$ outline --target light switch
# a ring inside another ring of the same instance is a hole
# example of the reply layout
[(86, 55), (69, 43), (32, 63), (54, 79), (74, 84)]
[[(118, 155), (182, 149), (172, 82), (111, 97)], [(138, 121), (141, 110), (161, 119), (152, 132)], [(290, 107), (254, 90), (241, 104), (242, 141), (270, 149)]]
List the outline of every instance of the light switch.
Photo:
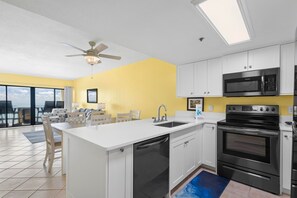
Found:
[(289, 114), (293, 114), (293, 106), (289, 106), (288, 108), (288, 112)]
[(213, 112), (214, 108), (213, 105), (209, 105), (208, 107), (208, 111), (211, 112)]

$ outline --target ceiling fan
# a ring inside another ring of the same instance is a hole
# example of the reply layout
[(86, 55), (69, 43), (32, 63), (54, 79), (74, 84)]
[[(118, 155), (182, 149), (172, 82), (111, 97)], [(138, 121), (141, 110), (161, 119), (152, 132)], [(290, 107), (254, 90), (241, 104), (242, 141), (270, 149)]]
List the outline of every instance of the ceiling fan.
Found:
[(100, 57), (101, 58), (107, 58), (116, 60), (120, 60), (122, 58), (119, 56), (117, 56), (105, 54), (101, 54), (101, 52), (107, 49), (109, 47), (102, 43), (96, 46), (96, 42), (92, 41), (90, 41), (89, 44), (91, 47), (90, 49), (86, 50), (84, 50), (75, 46), (66, 43), (62, 43), (64, 44), (71, 47), (81, 51), (85, 53), (84, 54), (66, 55), (66, 57), (84, 56), (88, 64), (92, 65), (101, 63)]

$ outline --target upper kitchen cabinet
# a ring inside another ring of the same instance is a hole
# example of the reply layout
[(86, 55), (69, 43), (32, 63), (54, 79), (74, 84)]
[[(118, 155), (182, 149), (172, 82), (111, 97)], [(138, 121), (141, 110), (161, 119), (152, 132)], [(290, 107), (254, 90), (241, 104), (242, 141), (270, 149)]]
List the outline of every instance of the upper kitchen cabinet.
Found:
[(177, 67), (177, 97), (194, 97), (198, 96), (209, 97), (218, 97), (222, 96), (222, 68), (221, 57), (216, 59), (212, 59), (207, 61), (203, 61), (197, 62), (193, 64), (188, 64)]
[(257, 70), (273, 68), (280, 67), (280, 46), (278, 45), (274, 45), (276, 46), (272, 46), (254, 50), (249, 51), (248, 56), (248, 70)]
[(194, 64), (192, 63), (188, 64), (182, 65), (177, 66), (177, 85), (176, 83), (177, 89), (177, 96), (180, 97), (188, 97), (193, 96), (194, 88)]
[(207, 61), (202, 61), (200, 62), (196, 62), (194, 66), (194, 95), (197, 96), (203, 96), (207, 94), (207, 88), (208, 70), (208, 66)]
[(283, 95), (293, 95), (294, 85), (294, 43), (289, 43), (291, 44), (282, 45), (281, 48), (281, 58), (280, 77), (280, 94)]
[(272, 46), (248, 51), (229, 55), (223, 57), (223, 74), (241, 72), (245, 71), (258, 70), (271, 68), (280, 67), (280, 46), (278, 45), (274, 45), (276, 46)]
[(194, 73), (195, 71), (194, 80), (194, 96), (213, 97), (218, 97), (222, 96), (222, 63), (221, 58), (215, 58), (217, 59), (212, 59), (205, 61), (197, 62), (194, 67)]
[(248, 52), (242, 52), (240, 53), (232, 54), (224, 56), (223, 59), (223, 74), (232, 73), (240, 72), (245, 71), (247, 70), (248, 62), (247, 64), (248, 58)]
[(222, 96), (223, 91), (222, 88), (223, 87), (222, 82), (222, 60), (221, 58), (217, 58), (215, 59), (211, 59), (207, 61), (208, 63), (208, 68), (207, 66), (208, 72), (207, 86), (208, 88), (206, 97), (207, 96), (218, 97)]

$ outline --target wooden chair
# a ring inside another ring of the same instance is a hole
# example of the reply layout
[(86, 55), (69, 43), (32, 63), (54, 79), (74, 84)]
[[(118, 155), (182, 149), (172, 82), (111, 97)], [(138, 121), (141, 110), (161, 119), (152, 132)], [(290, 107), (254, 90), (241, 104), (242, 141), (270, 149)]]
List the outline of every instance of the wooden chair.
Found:
[(140, 116), (141, 112), (140, 110), (130, 110), (130, 113), (132, 117), (132, 120), (140, 120)]
[(111, 121), (111, 115), (109, 114), (102, 115), (102, 113), (100, 112), (92, 112), (91, 117), (91, 125), (98, 125), (111, 123), (112, 119)]
[(116, 118), (116, 122), (125, 122), (133, 120), (132, 119), (132, 117), (130, 113), (118, 113)]
[(63, 151), (62, 150), (62, 145), (61, 141), (55, 141), (52, 128), (51, 125), (50, 118), (47, 116), (42, 116), (43, 128), (44, 128), (46, 143), (46, 153), (43, 165), (45, 165), (48, 158), (48, 170), (49, 174), (51, 172), (54, 160), (57, 159), (61, 158), (61, 156), (55, 158), (55, 153)]
[(73, 113), (68, 113), (67, 116), (67, 122), (74, 124), (82, 124), (86, 123), (86, 117), (84, 112), (71, 112)]

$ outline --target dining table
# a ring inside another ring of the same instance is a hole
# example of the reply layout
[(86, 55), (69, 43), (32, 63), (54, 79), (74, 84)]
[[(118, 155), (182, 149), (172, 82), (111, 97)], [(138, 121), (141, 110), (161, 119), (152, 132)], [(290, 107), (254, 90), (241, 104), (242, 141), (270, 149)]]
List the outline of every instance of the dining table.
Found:
[(67, 148), (68, 143), (66, 139), (65, 141), (63, 138), (63, 131), (69, 129), (75, 128), (84, 127), (88, 125), (87, 123), (73, 123), (65, 122), (62, 122), (58, 123), (53, 123), (51, 124), (53, 131), (60, 135), (61, 135), (61, 143), (62, 147), (61, 154), (61, 163), (62, 173), (65, 174), (66, 174), (66, 169), (67, 169), (66, 165), (67, 165), (66, 161), (67, 157)]

